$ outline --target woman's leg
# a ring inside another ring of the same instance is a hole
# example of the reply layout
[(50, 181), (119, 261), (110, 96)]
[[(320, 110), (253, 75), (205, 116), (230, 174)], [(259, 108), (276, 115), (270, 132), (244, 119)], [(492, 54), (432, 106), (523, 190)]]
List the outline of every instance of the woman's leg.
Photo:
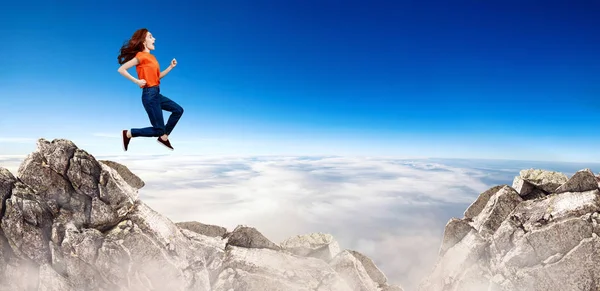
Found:
[(170, 99), (159, 93), (161, 101), (161, 109), (171, 112), (166, 125), (165, 128), (164, 134), (168, 136), (171, 133), (181, 117), (184, 111), (182, 107), (178, 104)]
[(152, 127), (138, 128), (132, 128), (130, 132), (132, 137), (142, 136), (145, 137), (155, 137), (162, 136), (165, 132), (165, 128), (162, 110), (161, 107), (161, 96), (157, 88), (153, 87), (151, 88), (145, 88), (142, 95), (142, 102), (145, 109), (148, 115)]

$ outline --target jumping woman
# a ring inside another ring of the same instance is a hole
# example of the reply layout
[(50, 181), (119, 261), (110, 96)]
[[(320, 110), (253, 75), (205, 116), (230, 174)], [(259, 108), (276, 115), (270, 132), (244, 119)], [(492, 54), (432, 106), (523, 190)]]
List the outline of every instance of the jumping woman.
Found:
[[(173, 151), (173, 149), (168, 138), (183, 113), (183, 108), (176, 103), (160, 93), (160, 80), (170, 72), (177, 64), (175, 59), (172, 60), (168, 68), (161, 72), (158, 62), (155, 57), (150, 51), (155, 49), (155, 38), (147, 29), (143, 28), (136, 31), (128, 42), (121, 47), (118, 61), (121, 66), (118, 70), (119, 73), (139, 86), (142, 90), (142, 102), (150, 120), (152, 127), (140, 128), (134, 128), (122, 131), (123, 143), (124, 150), (127, 151), (130, 140), (134, 137), (158, 137), (157, 141)], [(134, 78), (127, 70), (136, 65), (138, 79)], [(165, 126), (164, 122), (162, 109), (171, 112), (171, 114)]]

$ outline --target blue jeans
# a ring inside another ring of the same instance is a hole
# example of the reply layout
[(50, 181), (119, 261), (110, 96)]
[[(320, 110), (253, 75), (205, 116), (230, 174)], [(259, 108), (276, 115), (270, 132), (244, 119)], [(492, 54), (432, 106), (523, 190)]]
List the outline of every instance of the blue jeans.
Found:
[[(145, 137), (157, 137), (165, 134), (169, 135), (172, 131), (182, 115), (184, 111), (182, 107), (173, 101), (161, 94), (159, 86), (153, 86), (155, 87), (142, 88), (142, 102), (150, 120), (152, 127), (140, 128), (132, 128), (131, 133), (132, 137), (142, 136)], [(165, 126), (164, 122), (162, 109), (171, 112), (171, 114)]]

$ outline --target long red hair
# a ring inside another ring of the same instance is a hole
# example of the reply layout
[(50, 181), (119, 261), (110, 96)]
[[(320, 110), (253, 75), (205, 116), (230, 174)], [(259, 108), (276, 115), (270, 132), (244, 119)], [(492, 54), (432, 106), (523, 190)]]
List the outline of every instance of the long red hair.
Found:
[(145, 47), (143, 43), (149, 30), (145, 28), (141, 28), (134, 32), (132, 36), (128, 41), (124, 43), (120, 50), (120, 53), (118, 57), (118, 61), (121, 65), (132, 59), (138, 52), (143, 51)]

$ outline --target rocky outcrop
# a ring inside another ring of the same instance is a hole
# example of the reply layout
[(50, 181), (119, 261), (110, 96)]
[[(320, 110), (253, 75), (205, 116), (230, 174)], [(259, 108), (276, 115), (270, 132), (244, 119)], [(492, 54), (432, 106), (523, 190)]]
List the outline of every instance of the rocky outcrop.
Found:
[(280, 247), (265, 237), (255, 228), (241, 225), (234, 229), (234, 231), (225, 235), (225, 239), (228, 239), (227, 245), (237, 246), (241, 247), (252, 248), (262, 248), (276, 250), (280, 250)]
[(208, 290), (217, 291), (244, 290), (347, 290), (400, 291), (400, 286), (389, 285), (384, 275), (368, 257), (351, 250), (341, 250), (329, 234), (310, 234), (292, 238), (281, 244), (274, 244), (253, 227), (239, 226), (231, 232), (222, 227), (193, 222), (174, 223), (139, 200), (138, 192), (145, 183), (123, 165), (110, 161), (100, 161), (68, 140), (60, 139), (49, 141), (40, 138), (37, 143), (37, 150), (27, 156), (19, 168), (16, 176), (0, 166), (0, 290), (46, 290), (51, 291), (90, 290)]
[(227, 233), (227, 228), (213, 225), (204, 224), (200, 222), (192, 221), (187, 221), (185, 222), (177, 222), (176, 225), (181, 228), (189, 230), (205, 236), (214, 237), (224, 237)]
[(548, 290), (600, 290), (600, 253), (594, 250), (600, 246), (600, 226), (600, 194), (597, 177), (588, 169), (579, 171), (569, 178), (561, 173), (531, 169), (521, 171), (519, 176), (514, 179), (512, 187), (507, 185), (496, 186), (482, 193), (465, 213), (465, 217), (451, 219), (446, 226), (438, 260), (430, 275), (422, 281), (419, 290), (424, 291), (473, 291), (486, 290), (490, 291), (513, 290), (527, 291)]
[(338, 242), (334, 240), (333, 236), (329, 234), (319, 233), (313, 233), (306, 235), (299, 235), (286, 239), (281, 243), (281, 247), (286, 251), (296, 255), (313, 257), (328, 261), (341, 252)]

